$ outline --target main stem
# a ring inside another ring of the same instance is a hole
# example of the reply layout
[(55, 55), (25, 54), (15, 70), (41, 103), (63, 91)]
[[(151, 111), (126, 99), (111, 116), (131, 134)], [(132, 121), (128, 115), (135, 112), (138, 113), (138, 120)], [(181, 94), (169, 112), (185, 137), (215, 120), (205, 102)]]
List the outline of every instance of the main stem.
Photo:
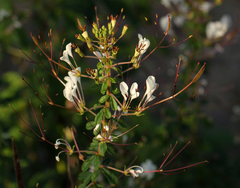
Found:
[[(110, 96), (111, 92), (111, 79), (110, 81), (111, 74), (111, 70), (110, 70), (107, 75), (107, 83), (108, 87), (107, 88), (106, 95), (109, 95)], [(110, 107), (110, 97), (109, 97), (105, 103), (105, 107), (109, 109)], [(103, 128), (107, 123), (108, 120), (105, 115), (104, 117)], [(107, 63), (106, 61), (107, 65), (107, 69), (110, 68), (109, 64), (109, 60), (107, 56)]]

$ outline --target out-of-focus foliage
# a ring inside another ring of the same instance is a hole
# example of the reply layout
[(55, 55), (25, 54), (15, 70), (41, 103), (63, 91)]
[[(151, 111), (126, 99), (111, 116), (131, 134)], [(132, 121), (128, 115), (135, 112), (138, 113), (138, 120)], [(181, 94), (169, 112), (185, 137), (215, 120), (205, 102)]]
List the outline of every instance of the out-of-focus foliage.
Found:
[[(71, 136), (68, 136), (70, 126), (74, 126), (79, 134), (75, 137), (83, 143), (89, 144), (91, 140), (84, 134), (86, 121), (84, 117), (78, 116), (73, 112), (67, 112), (66, 110), (44, 105), (36, 97), (31, 89), (22, 81), (21, 77), (25, 78), (35, 90), (41, 93), (41, 89), (32, 71), (35, 67), (40, 81), (43, 77), (49, 85), (51, 95), (60, 94), (56, 98), (57, 103), (64, 105), (65, 101), (61, 92), (63, 88), (58, 82), (32, 64), (26, 62), (26, 57), (17, 49), (21, 49), (32, 58), (37, 59), (32, 51), (35, 47), (29, 34), (40, 35), (43, 41), (48, 41), (47, 34), (51, 27), (53, 31), (53, 42), (56, 59), (59, 55), (63, 38), (68, 42), (74, 41), (74, 34), (78, 33), (76, 18), (80, 18), (82, 23), (88, 24), (85, 15), (90, 23), (95, 19), (94, 5), (98, 7), (99, 21), (104, 21), (106, 16), (119, 14), (121, 8), (124, 8), (124, 13), (126, 17), (125, 23), (130, 25), (128, 35), (124, 36), (122, 43), (131, 41), (128, 46), (118, 53), (121, 54), (131, 54), (137, 41), (137, 32), (143, 32), (150, 35), (143, 17), (148, 17), (150, 21), (154, 19), (154, 12), (158, 6), (158, 11), (166, 11), (166, 7), (162, 6), (159, 1), (125, 1), (65, 1), (61, 0), (53, 1), (1, 1), (0, 4), (0, 57), (1, 61), (0, 112), (0, 187), (12, 188), (16, 186), (11, 146), (11, 136), (14, 137), (19, 153), (25, 187), (35, 187), (37, 182), (41, 188), (60, 187), (69, 187), (66, 164), (64, 158), (57, 164), (55, 160), (56, 151), (53, 146), (34, 140), (20, 133), (19, 129), (31, 136), (31, 132), (11, 108), (9, 104), (28, 122), (34, 130), (38, 130), (28, 102), (30, 98), (36, 110), (42, 104), (46, 136), (54, 142), (59, 137), (65, 138), (72, 142)], [(127, 124), (131, 127), (141, 122), (139, 127), (128, 133), (120, 143), (133, 143), (138, 142), (138, 146), (134, 145), (114, 147), (115, 152), (127, 156), (123, 159), (117, 157), (112, 163), (121, 168), (123, 164), (129, 164), (137, 156), (135, 163), (139, 164), (150, 158), (158, 167), (164, 158), (163, 153), (167, 153), (170, 144), (174, 144), (178, 140), (177, 151), (190, 140), (192, 142), (173, 162), (166, 167), (170, 169), (200, 161), (208, 160), (210, 164), (205, 164), (176, 175), (166, 176), (155, 174), (153, 179), (148, 181), (144, 178), (133, 179), (132, 177), (121, 177), (119, 187), (143, 187), (237, 187), (239, 183), (238, 176), (240, 167), (239, 154), (234, 152), (233, 137), (228, 131), (214, 128), (212, 120), (203, 112), (208, 103), (204, 96), (198, 96), (194, 99), (183, 101), (172, 101), (153, 108), (143, 116), (134, 118)], [(200, 25), (198, 17), (211, 20), (208, 14), (199, 15), (194, 9), (189, 15), (183, 29), (176, 27), (175, 33), (181, 33), (176, 37), (179, 41), (193, 34), (193, 38), (179, 45), (175, 48), (159, 49), (157, 55), (150, 57), (148, 61), (157, 62), (151, 67), (147, 67), (148, 63), (142, 65), (142, 75), (153, 74), (160, 65), (161, 69), (155, 73), (160, 83), (160, 90), (164, 90), (163, 95), (171, 93), (173, 89), (174, 77), (165, 73), (175, 70), (174, 64), (166, 61), (178, 57), (180, 51), (187, 60), (183, 62), (183, 67), (180, 71), (178, 86), (183, 86), (198, 61), (207, 60), (209, 56), (201, 57), (204, 46), (212, 46), (202, 39), (205, 35), (205, 25)], [(76, 156), (71, 156), (70, 167), (75, 180), (80, 172), (80, 165)], [(180, 96), (181, 99), (189, 98), (201, 88), (201, 84), (196, 84), (195, 88)], [(90, 100), (95, 98), (91, 94), (95, 91), (83, 81), (85, 95)], [(141, 75), (134, 73), (128, 77), (142, 81)], [(83, 67), (90, 66), (91, 62), (82, 61)], [(84, 52), (86, 47), (81, 46)], [(63, 76), (67, 72), (61, 72)]]

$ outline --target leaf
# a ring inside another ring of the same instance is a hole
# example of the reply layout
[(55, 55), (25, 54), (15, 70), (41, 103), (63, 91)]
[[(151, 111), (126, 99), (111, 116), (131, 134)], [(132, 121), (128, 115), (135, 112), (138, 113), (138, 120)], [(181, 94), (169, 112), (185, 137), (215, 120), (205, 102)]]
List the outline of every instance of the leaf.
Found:
[(96, 124), (102, 123), (101, 122), (103, 118), (103, 109), (101, 110), (100, 111), (95, 117), (95, 120)]
[(120, 75), (122, 75), (122, 73), (121, 69), (115, 67), (111, 68), (113, 69)]
[(110, 100), (111, 108), (115, 111), (116, 111), (118, 107), (117, 103), (113, 97), (111, 95)]
[(107, 144), (105, 143), (100, 143), (99, 146), (99, 152), (101, 156), (105, 156), (105, 152), (107, 151)]
[(118, 88), (116, 88), (111, 92), (114, 94), (118, 94), (120, 92)]
[(118, 180), (116, 176), (108, 170), (104, 168), (102, 168), (102, 171), (104, 175), (108, 180), (111, 185), (116, 185), (118, 182)]
[(86, 126), (87, 131), (88, 130), (93, 130), (91, 129), (95, 128), (96, 124), (94, 121), (91, 121), (87, 123)]
[(100, 165), (100, 156), (96, 155), (94, 155), (94, 160), (93, 164), (94, 170), (98, 170)]
[(92, 175), (92, 173), (88, 171), (86, 171), (81, 173), (80, 173), (78, 177), (79, 180), (83, 180), (83, 179), (87, 178), (87, 177)]
[(98, 141), (94, 139), (90, 145), (89, 150), (94, 151), (94, 150), (97, 151), (99, 145), (99, 141)]
[(109, 95), (105, 95), (101, 97), (98, 101), (100, 103), (104, 103), (106, 100), (107, 102), (107, 100), (109, 97)]
[(91, 180), (92, 182), (96, 181), (96, 180), (100, 173), (100, 169), (96, 170), (94, 168), (94, 171), (92, 175)]
[(106, 79), (104, 83), (102, 85), (100, 92), (103, 94), (105, 94), (106, 91), (108, 86), (107, 79)]
[(104, 108), (105, 112), (105, 117), (108, 119), (112, 118), (111, 117), (111, 113), (108, 108)]
[(109, 78), (112, 83), (117, 83), (117, 79), (115, 78), (109, 77), (111, 78)]
[(107, 151), (110, 155), (114, 155), (115, 153), (114, 148), (110, 146), (107, 147)]
[(82, 168), (81, 168), (83, 172), (89, 169), (89, 168), (92, 164), (94, 160), (94, 154), (93, 156), (84, 161), (82, 165)]

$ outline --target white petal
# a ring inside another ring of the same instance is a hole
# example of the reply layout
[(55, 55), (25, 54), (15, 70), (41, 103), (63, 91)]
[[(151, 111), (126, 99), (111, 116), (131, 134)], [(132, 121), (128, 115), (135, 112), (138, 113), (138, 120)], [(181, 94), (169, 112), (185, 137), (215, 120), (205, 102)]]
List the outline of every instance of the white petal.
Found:
[(147, 50), (150, 45), (150, 41), (149, 40), (145, 38), (143, 40), (143, 38), (141, 34), (138, 34), (139, 41), (138, 46), (140, 49), (140, 54), (144, 54)]
[(99, 58), (102, 58), (102, 54), (98, 51), (94, 51), (93, 54)]
[(73, 44), (70, 43), (66, 45), (66, 50), (69, 56), (71, 56), (73, 58), (72, 52), (72, 48), (71, 45)]
[(139, 96), (139, 92), (137, 92), (138, 88), (138, 84), (135, 82), (134, 82), (131, 87), (130, 90), (131, 100), (132, 100), (138, 97)]
[(65, 49), (63, 52), (63, 56), (59, 58), (61, 59), (60, 60), (64, 61), (71, 66), (72, 64), (69, 59), (68, 53)]
[(120, 88), (121, 94), (123, 95), (125, 102), (127, 100), (128, 92), (128, 86), (127, 85), (123, 80), (120, 84)]
[[(81, 83), (79, 82), (81, 82), (80, 78), (82, 77), (78, 76), (76, 75), (78, 74), (76, 74), (71, 71), (69, 71), (68, 74), (75, 86), (76, 84), (77, 86), (77, 82)], [(73, 71), (77, 71), (81, 72), (81, 68), (79, 67), (75, 70)]]
[(157, 89), (158, 85), (159, 84), (155, 83), (155, 77), (151, 75), (151, 76), (148, 77), (146, 81), (146, 91), (144, 96), (147, 95), (146, 100), (148, 102), (149, 102), (155, 98), (152, 94), (153, 94), (153, 92)]
[(59, 156), (55, 156), (56, 161), (59, 162), (60, 160)]
[(94, 131), (98, 131), (99, 127), (100, 129), (100, 124), (97, 124), (95, 128), (94, 127)]
[(72, 102), (74, 102), (73, 98), (72, 97), (72, 93), (73, 95), (72, 91), (73, 85), (71, 82), (67, 82), (65, 85), (65, 89), (63, 90), (63, 94), (66, 99)]
[(138, 34), (139, 42), (142, 42), (143, 38), (141, 34)]

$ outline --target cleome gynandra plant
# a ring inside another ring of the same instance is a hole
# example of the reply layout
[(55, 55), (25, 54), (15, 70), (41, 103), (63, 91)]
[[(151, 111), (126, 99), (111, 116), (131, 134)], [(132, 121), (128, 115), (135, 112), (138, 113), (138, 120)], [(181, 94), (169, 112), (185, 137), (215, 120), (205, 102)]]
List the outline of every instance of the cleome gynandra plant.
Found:
[[(121, 137), (138, 126), (144, 125), (129, 125), (130, 128), (123, 133), (116, 131), (123, 122), (122, 117), (141, 116), (145, 110), (169, 100), (174, 99), (191, 85), (198, 80), (205, 68), (205, 64), (198, 69), (199, 62), (196, 68), (186, 85), (180, 90), (176, 92), (176, 85), (178, 77), (181, 59), (177, 65), (173, 94), (167, 98), (161, 99), (161, 92), (159, 92), (159, 85), (153, 75), (148, 76), (145, 83), (140, 84), (144, 87), (139, 87), (138, 83), (134, 82), (129, 85), (123, 80), (124, 74), (130, 71), (141, 67), (141, 63), (147, 59), (160, 46), (170, 30), (170, 17), (168, 17), (168, 28), (163, 34), (162, 39), (152, 47), (149, 40), (140, 34), (138, 34), (139, 41), (135, 48), (131, 58), (125, 62), (117, 62), (117, 55), (119, 50), (117, 43), (126, 33), (128, 29), (128, 25), (121, 26), (123, 19), (122, 12), (117, 16), (111, 16), (107, 18), (107, 24), (101, 25), (97, 14), (97, 7), (96, 10), (96, 22), (92, 23), (91, 32), (77, 19), (79, 29), (81, 33), (75, 35), (76, 39), (81, 43), (85, 43), (89, 51), (89, 55), (83, 53), (76, 43), (68, 43), (60, 56), (57, 60), (53, 60), (53, 46), (51, 40), (52, 34), (51, 29), (48, 35), (50, 42), (43, 45), (39, 42), (41, 37), (37, 38), (31, 34), (33, 41), (41, 51), (41, 55), (46, 57), (47, 63), (41, 61), (37, 63), (29, 57), (30, 61), (37, 64), (41, 68), (46, 71), (59, 81), (62, 85), (63, 95), (69, 102), (73, 104), (78, 115), (83, 115), (87, 113), (92, 114), (93, 119), (89, 120), (86, 126), (86, 130), (92, 130), (92, 141), (90, 146), (81, 144), (81, 149), (77, 144), (80, 140), (75, 135), (74, 129), (71, 129), (72, 136), (74, 143), (69, 143), (65, 138), (60, 138), (53, 142), (46, 138), (42, 113), (41, 116), (41, 124), (38, 120), (32, 104), (30, 104), (40, 132), (39, 134), (26, 122), (22, 119), (24, 122), (39, 139), (52, 145), (60, 151), (55, 158), (58, 163), (60, 160), (60, 154), (65, 153), (68, 155), (78, 155), (79, 160), (82, 161), (81, 172), (78, 177), (82, 182), (79, 186), (77, 182), (71, 182), (80, 188), (87, 187), (110, 187), (118, 184), (119, 179), (125, 176), (131, 176), (135, 178), (142, 174), (150, 173), (173, 174), (180, 172), (187, 168), (206, 162), (205, 161), (182, 167), (170, 170), (164, 170), (164, 167), (170, 163), (189, 143), (188, 143), (171, 159), (169, 159), (176, 145), (171, 148), (161, 164), (159, 164), (159, 168), (151, 171), (147, 170), (133, 162), (124, 166), (120, 169), (103, 163), (104, 158), (107, 152), (114, 158), (114, 150), (113, 145), (117, 146), (118, 138)], [(94, 80), (95, 84), (99, 85), (101, 96), (92, 107), (88, 106), (89, 102), (84, 99), (84, 89), (81, 83), (81, 79), (90, 80)], [(73, 108), (69, 108), (56, 104), (49, 93), (48, 86), (36, 76), (39, 83), (46, 97), (41, 96), (25, 79), (23, 79), (34, 91), (41, 101), (46, 104), (73, 110)], [(78, 55), (82, 58), (89, 58), (96, 61), (96, 66), (82, 70), (79, 63), (76, 62), (74, 56)], [(61, 79), (58, 73), (59, 69), (65, 69), (68, 75)], [(105, 176), (109, 183), (103, 181), (99, 181), (98, 176)], [(126, 71), (122, 69), (123, 65), (127, 65)], [(175, 44), (173, 40), (167, 47)], [(131, 105), (133, 100), (135, 101), (136, 106)], [(192, 37), (190, 36), (186, 40)]]

